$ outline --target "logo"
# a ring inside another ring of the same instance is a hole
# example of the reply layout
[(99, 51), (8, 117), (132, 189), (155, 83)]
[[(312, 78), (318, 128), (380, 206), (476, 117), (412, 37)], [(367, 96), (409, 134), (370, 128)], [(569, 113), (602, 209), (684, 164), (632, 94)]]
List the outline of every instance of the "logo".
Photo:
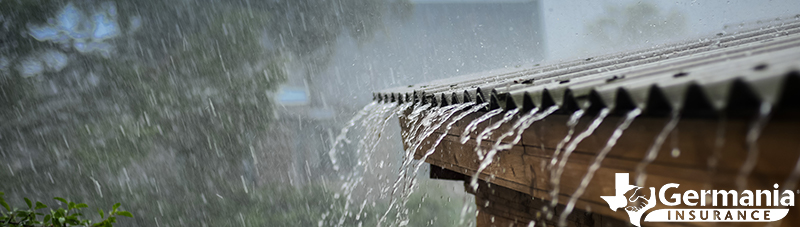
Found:
[(649, 197), (645, 197), (646, 190), (642, 187), (635, 186), (629, 184), (629, 173), (616, 173), (615, 178), (615, 187), (616, 195), (612, 196), (601, 196), (609, 205), (611, 209), (615, 211), (620, 208), (624, 207), (629, 216), (631, 223), (636, 226), (640, 226), (640, 221), (645, 211), (651, 209), (656, 206), (655, 191), (655, 187), (649, 187)]
[(736, 190), (687, 190), (682, 193), (676, 192), (681, 185), (674, 183), (667, 183), (658, 190), (654, 187), (645, 188), (629, 184), (629, 173), (615, 173), (615, 196), (601, 196), (614, 212), (623, 207), (630, 218), (631, 225), (641, 226), (641, 221), (646, 211), (650, 210), (656, 206), (657, 201), (668, 207), (683, 206), (679, 209), (668, 208), (654, 210), (647, 213), (644, 222), (771, 222), (783, 219), (788, 213), (790, 206), (794, 206), (795, 193), (790, 190), (778, 190), (779, 185), (774, 183), (773, 190), (744, 190), (740, 192)]

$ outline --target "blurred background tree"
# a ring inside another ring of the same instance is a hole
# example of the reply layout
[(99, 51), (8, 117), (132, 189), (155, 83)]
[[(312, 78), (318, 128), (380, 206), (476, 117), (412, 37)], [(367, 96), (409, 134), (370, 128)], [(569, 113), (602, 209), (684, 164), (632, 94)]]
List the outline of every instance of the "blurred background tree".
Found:
[[(346, 35), (364, 43), (383, 27), (385, 18), (401, 18), (410, 13), (411, 4), (403, 0), (337, 1), (223, 1), (201, 0), (164, 1), (98, 1), (9, 0), (0, 2), (0, 96), (0, 153), (4, 171), (0, 171), (0, 191), (7, 191), (11, 198), (31, 197), (42, 200), (57, 195), (105, 206), (121, 200), (135, 215), (137, 221), (126, 221), (123, 226), (189, 225), (238, 226), (273, 221), (274, 217), (260, 212), (278, 213), (280, 225), (291, 226), (298, 223), (315, 224), (335, 199), (329, 189), (312, 185), (303, 190), (293, 190), (291, 186), (260, 185), (252, 179), (257, 174), (255, 149), (270, 144), (259, 144), (259, 138), (269, 137), (268, 129), (274, 117), (275, 91), (286, 79), (287, 61), (302, 60), (307, 82), (328, 65), (337, 39)], [(267, 169), (280, 173), (287, 170), (281, 159), (292, 154), (271, 154)], [(301, 199), (313, 207), (289, 207), (297, 204), (280, 200)]]
[(667, 10), (660, 8), (652, 2), (646, 1), (640, 1), (622, 5), (605, 5), (605, 14), (586, 23), (586, 30), (590, 37), (595, 41), (594, 45), (600, 45), (611, 50), (617, 48), (628, 49), (639, 46), (648, 44), (653, 45), (664, 41), (674, 37), (681, 37), (685, 32), (686, 21), (683, 15), (675, 9)]

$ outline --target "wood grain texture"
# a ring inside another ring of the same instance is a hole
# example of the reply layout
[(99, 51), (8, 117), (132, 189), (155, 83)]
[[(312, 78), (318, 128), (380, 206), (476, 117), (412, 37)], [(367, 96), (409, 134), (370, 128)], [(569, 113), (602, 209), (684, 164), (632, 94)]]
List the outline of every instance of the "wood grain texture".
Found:
[[(680, 183), (680, 191), (708, 189), (737, 189), (735, 182), (749, 151), (745, 138), (751, 126), (752, 118), (738, 118), (725, 120), (692, 118), (680, 120), (676, 129), (669, 137), (659, 151), (656, 159), (646, 168), (647, 178), (644, 187), (660, 187), (667, 183)], [(480, 174), (480, 179), (541, 200), (550, 201), (554, 199), (550, 194), (555, 185), (551, 184), (551, 172), (548, 165), (558, 144), (568, 132), (567, 115), (552, 115), (540, 121), (536, 122), (524, 131), (521, 142), (510, 149), (499, 152), (490, 166)], [(627, 214), (623, 211), (613, 212), (600, 196), (614, 195), (614, 173), (629, 172), (633, 183), (636, 177), (636, 168), (669, 118), (642, 117), (634, 120), (601, 164), (584, 193), (576, 203), (576, 208), (613, 219), (628, 220)], [(757, 142), (758, 158), (754, 169), (747, 179), (747, 190), (772, 189), (772, 185), (776, 183), (783, 185), (800, 157), (800, 121), (790, 113), (777, 113), (768, 123)], [(471, 177), (480, 165), (476, 147), (488, 151), (502, 133), (508, 131), (515, 119), (503, 125), (478, 146), (474, 138), (485, 128), (499, 120), (500, 115), (480, 124), (467, 143), (461, 144), (458, 140), (466, 125), (483, 113), (475, 113), (456, 123), (450, 132), (443, 132), (441, 128), (426, 140), (415, 154), (415, 158), (420, 159), (439, 135), (446, 134), (434, 153), (424, 161)], [(608, 116), (592, 135), (581, 141), (566, 163), (559, 187), (558, 204), (565, 205), (586, 174), (589, 166), (623, 118), (619, 116)], [(594, 116), (584, 116), (575, 128), (576, 135), (585, 129)], [(790, 226), (796, 222), (800, 213), (794, 208), (783, 224)], [(714, 156), (718, 157), (717, 168), (709, 165)], [(681, 155), (673, 157), (671, 152), (676, 147)], [(406, 130), (404, 118), (400, 117), (401, 129)], [(653, 209), (667, 208), (662, 203)], [(720, 147), (715, 145), (720, 140), (724, 141)]]

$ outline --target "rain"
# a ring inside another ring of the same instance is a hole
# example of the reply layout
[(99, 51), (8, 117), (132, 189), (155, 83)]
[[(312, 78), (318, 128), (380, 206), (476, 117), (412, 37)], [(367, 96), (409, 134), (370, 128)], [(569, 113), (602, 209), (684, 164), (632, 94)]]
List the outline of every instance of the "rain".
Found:
[[(46, 209), (83, 209), (74, 226), (94, 225), (115, 215), (115, 226), (482, 226), (510, 223), (516, 226), (591, 226), (577, 216), (599, 215), (627, 225), (626, 215), (585, 197), (614, 192), (614, 188), (593, 189), (615, 169), (630, 168), (631, 183), (637, 187), (691, 175), (663, 176), (665, 166), (688, 166), (702, 181), (703, 189), (713, 189), (722, 180), (730, 190), (796, 188), (800, 179), (800, 158), (780, 134), (797, 135), (785, 96), (791, 92), (774, 88), (793, 85), (797, 74), (794, 35), (800, 20), (800, 2), (783, 0), (766, 3), (726, 1), (666, 1), (442, 0), (231, 0), (132, 1), (108, 0), (25, 1), (0, 1), (0, 204), (23, 210), (43, 206), (39, 220), (73, 222)], [(699, 77), (697, 73), (725, 72), (754, 56), (767, 56), (738, 75)], [(24, 215), (2, 216), (15, 212), (0, 205), (0, 226), (13, 226)], [(766, 75), (785, 74), (792, 78), (775, 82)], [(705, 70), (703, 64), (729, 64)], [(709, 100), (692, 100), (698, 92)], [(784, 161), (769, 167), (776, 157)]]

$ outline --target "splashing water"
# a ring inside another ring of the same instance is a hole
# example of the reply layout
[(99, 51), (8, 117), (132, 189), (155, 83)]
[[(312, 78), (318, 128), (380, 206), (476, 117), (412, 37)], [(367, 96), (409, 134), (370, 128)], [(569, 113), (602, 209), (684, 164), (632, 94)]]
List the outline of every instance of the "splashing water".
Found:
[(560, 188), (560, 179), (570, 155), (576, 149), (578, 144), (584, 139), (593, 133), (596, 128), (601, 124), (604, 119), (611, 111), (607, 108), (603, 108), (598, 115), (586, 129), (574, 138), (565, 149), (563, 154), (558, 163), (558, 165), (555, 171), (551, 171), (551, 185), (553, 185), (553, 189), (551, 192), (551, 206), (554, 207), (558, 202), (558, 196)]
[(338, 162), (336, 157), (337, 155), (337, 148), (341, 142), (350, 143), (350, 142), (346, 137), (347, 134), (352, 127), (356, 125), (356, 122), (369, 113), (374, 113), (373, 109), (377, 107), (379, 103), (377, 101), (373, 101), (367, 105), (361, 110), (352, 118), (347, 123), (341, 130), (339, 134), (334, 141), (332, 146), (328, 153), (330, 159), (333, 165), (334, 170), (339, 170)]
[(680, 118), (680, 108), (674, 108), (671, 114), (671, 118), (658, 134), (653, 143), (646, 153), (642, 161), (637, 165), (636, 172), (637, 177), (635, 185), (644, 185), (647, 176), (646, 171), (646, 167), (656, 159), (661, 148), (667, 137), (671, 132), (678, 125)]
[[(496, 153), (503, 150), (510, 149), (520, 141), (522, 136), (522, 133), (535, 122), (548, 116), (557, 110), (559, 106), (552, 106), (543, 112), (538, 114), (539, 108), (535, 108), (519, 118), (506, 133), (502, 134), (484, 157), (481, 157), (479, 152), (479, 158), (482, 158), (480, 165), (476, 172), (471, 178), (470, 185), (474, 190), (477, 190), (480, 173), (488, 167), (492, 163)], [(514, 135), (515, 133), (516, 136), (510, 143), (502, 144), (502, 141), (507, 137)], [(502, 123), (506, 121), (501, 121), (498, 125)], [(477, 145), (475, 149), (480, 149)], [(515, 113), (519, 111), (514, 111)]]
[(762, 102), (759, 109), (759, 114), (756, 119), (751, 124), (745, 139), (747, 146), (748, 152), (745, 163), (742, 166), (736, 180), (737, 187), (741, 190), (745, 189), (747, 182), (747, 178), (755, 167), (758, 161), (759, 151), (757, 141), (759, 138), (761, 133), (768, 122), (772, 108), (772, 104), (768, 102)]
[[(502, 119), (496, 122), (490, 126), (484, 129), (476, 138), (476, 142), (475, 151), (478, 157), (481, 162), (475, 174), (471, 177), (470, 186), (474, 189), (472, 190), (477, 190), (478, 186), (478, 182), (477, 181), (481, 172), (491, 163), (493, 158), (496, 151), (495, 149), (490, 149), (490, 152), (484, 155), (480, 145), (483, 139), (487, 139), (492, 133), (492, 132), (500, 127), (505, 123), (512, 119), (520, 110), (520, 108), (516, 108), (507, 112)], [(512, 127), (511, 131), (515, 130)]]
[[(523, 132), (535, 122), (540, 120), (548, 116), (553, 113), (559, 109), (559, 106), (553, 105), (541, 113), (537, 114), (538, 108), (533, 109), (527, 114), (522, 116), (512, 127), (509, 131), (500, 136), (494, 145), (492, 149), (499, 151), (510, 149), (515, 145), (520, 142)], [(502, 144), (502, 141), (506, 138), (515, 134), (516, 134), (515, 138), (509, 143)], [(517, 129), (515, 133), (514, 129)]]
[[(405, 151), (400, 169), (400, 175), (393, 185), (392, 195), (394, 195), (398, 189), (399, 184), (406, 178), (405, 176), (408, 171), (408, 166), (410, 166), (413, 159), (414, 152), (415, 152), (427, 136), (434, 132), (435, 128), (431, 127), (436, 118), (440, 117), (447, 111), (458, 106), (449, 106), (441, 108), (436, 107), (428, 114), (420, 118), (422, 112), (430, 108), (431, 104), (427, 104), (422, 106), (415, 106), (415, 108), (409, 116), (408, 125), (412, 127), (411, 131), (418, 131), (422, 127), (422, 133), (410, 133), (403, 136), (407, 137), (404, 139), (408, 147)], [(419, 120), (419, 124), (415, 123)]]
[(596, 172), (600, 167), (604, 159), (614, 146), (625, 130), (629, 127), (633, 120), (641, 114), (641, 109), (637, 108), (628, 112), (625, 119), (620, 123), (609, 138), (605, 146), (602, 148), (589, 167), (586, 174), (581, 181), (579, 186), (573, 194), (561, 214), (558, 222), (560, 226), (565, 226), (568, 215), (573, 211), (578, 199), (584, 194), (587, 187)]
[(575, 128), (580, 119), (586, 111), (579, 109), (573, 113), (567, 123), (569, 129), (567, 135), (557, 144), (556, 149), (554, 153), (548, 166), (548, 170), (552, 170), (552, 169), (557, 163), (559, 154), (563, 148), (571, 139), (573, 134), (574, 134)]
[[(558, 160), (558, 156), (565, 145), (572, 139), (572, 135), (574, 134), (575, 128), (580, 119), (585, 112), (583, 109), (579, 109), (572, 114), (567, 122), (568, 132), (566, 136), (558, 143), (550, 161), (547, 166), (547, 170), (553, 175), (553, 169), (556, 165)], [(547, 219), (550, 219), (552, 215), (552, 212), (549, 212), (549, 207), (544, 205), (543, 211), (547, 213)], [(552, 195), (551, 193), (551, 198), (555, 198)], [(556, 204), (555, 202), (551, 204)]]
[[(349, 174), (340, 176), (344, 181), (341, 186), (342, 191), (346, 199), (343, 210), (346, 211), (336, 220), (330, 220), (330, 225), (341, 226), (345, 220), (351, 213), (349, 210), (353, 202), (352, 196), (354, 191), (363, 183), (363, 173), (369, 172), (370, 165), (369, 162), (381, 136), (381, 134), (390, 119), (397, 114), (408, 108), (409, 104), (405, 104), (398, 106), (397, 103), (383, 103), (373, 102), (368, 105), (352, 119), (348, 123), (334, 142), (334, 148), (342, 146), (341, 142), (348, 142), (346, 135), (349, 130), (356, 126), (360, 126), (365, 131), (363, 136), (359, 141), (356, 154), (366, 153), (363, 155), (359, 155), (358, 166), (364, 168), (360, 171), (353, 170)], [(327, 215), (323, 215), (323, 219), (317, 224), (324, 225)], [(362, 209), (356, 214), (361, 216)], [(329, 153), (336, 154), (335, 151)], [(337, 193), (336, 197), (340, 196)]]
[(406, 122), (406, 127), (411, 129), (402, 135), (406, 144), (411, 144), (416, 137), (413, 135), (417, 135), (416, 132), (423, 124), (417, 124), (418, 121), (422, 119), (419, 116), (426, 110), (428, 109), (433, 105), (429, 104), (422, 105), (414, 105), (411, 113), (404, 117), (407, 121)]
[[(400, 175), (394, 185), (393, 194), (398, 189), (398, 185), (402, 182), (407, 182), (406, 179), (415, 177), (417, 171), (411, 174), (407, 174), (413, 160), (413, 156), (425, 140), (431, 135), (451, 116), (458, 111), (469, 106), (464, 104), (452, 105), (440, 108), (435, 108), (421, 120), (420, 124), (424, 125), (421, 133), (415, 134), (415, 138), (410, 141), (414, 142), (405, 150), (405, 154), (403, 162), (404, 163), (401, 167)], [(434, 152), (431, 148), (430, 154), (426, 154), (425, 158)], [(408, 187), (404, 187), (404, 193), (408, 189)]]
[(495, 109), (475, 119), (467, 125), (461, 137), (460, 143), (464, 144), (470, 139), (469, 134), (471, 134), (476, 129), (477, 129), (478, 124), (489, 119), (494, 116), (501, 113), (504, 110), (500, 109)]
[(510, 121), (521, 109), (517, 108), (506, 112), (504, 116), (498, 121), (483, 130), (476, 138), (476, 151), (478, 154), (479, 160), (483, 158), (482, 150), (480, 148), (481, 143), (484, 139), (488, 139), (495, 130), (502, 126), (506, 122)]
[[(441, 142), (445, 138), (447, 134), (452, 128), (453, 125), (468, 115), (486, 107), (489, 103), (484, 103), (476, 105), (474, 102), (470, 102), (459, 105), (461, 106), (455, 108), (452, 112), (445, 117), (442, 118), (441, 122), (443, 123), (453, 114), (458, 111), (462, 110), (467, 107), (474, 105), (473, 108), (463, 112), (451, 120), (445, 127), (441, 134), (434, 142), (431, 147), (420, 159), (415, 169), (415, 173), (423, 165), (428, 157), (434, 153), (435, 149)], [(440, 122), (439, 126), (442, 124)]]
[[(408, 125), (412, 126), (412, 133), (404, 135), (406, 144), (409, 144), (405, 152), (401, 166), (399, 176), (392, 186), (392, 197), (387, 210), (379, 220), (378, 225), (384, 222), (391, 211), (397, 206), (398, 212), (397, 225), (403, 226), (407, 222), (408, 210), (404, 208), (408, 201), (408, 199), (414, 188), (416, 179), (416, 175), (421, 164), (414, 168), (412, 173), (410, 173), (414, 154), (426, 139), (431, 135), (449, 118), (457, 112), (473, 104), (468, 102), (466, 104), (452, 105), (439, 108), (435, 107), (422, 117), (418, 124), (416, 123), (420, 116), (426, 110), (430, 108), (430, 104), (416, 107), (409, 116)], [(401, 202), (398, 205), (398, 197), (395, 195), (400, 188), (403, 188), (400, 198)]]
[[(430, 114), (430, 118), (422, 121), (435, 122), (416, 138), (416, 144), (410, 146), (406, 153), (411, 155), (405, 158), (410, 164), (413, 158), (413, 154), (418, 150), (420, 145), (438, 129), (445, 123), (449, 121), (445, 128), (432, 144), (430, 148), (426, 151), (414, 167), (410, 174), (401, 174), (395, 183), (393, 193), (400, 187), (397, 185), (403, 182), (407, 185), (402, 187), (403, 191), (399, 197), (401, 202), (396, 206), (399, 208), (404, 208), (409, 201), (410, 196), (416, 188), (416, 177), (421, 167), (425, 164), (425, 160), (434, 153), (435, 149), (447, 135), (455, 123), (472, 113), (476, 112), (486, 107), (488, 103), (479, 104), (477, 105), (472, 101), (467, 103), (453, 105), (437, 109)], [(390, 206), (388, 211), (384, 213), (384, 217), (390, 212), (392, 208), (397, 202), (396, 197), (392, 197), (394, 201), (390, 201)], [(470, 106), (474, 106), (470, 109), (462, 112), (455, 117), (449, 120), (454, 114)], [(398, 219), (401, 226), (405, 221), (406, 217)], [(405, 216), (408, 211), (402, 211)], [(401, 172), (406, 172), (409, 170), (401, 170)]]
[[(445, 127), (441, 134), (434, 142), (429, 150), (425, 152), (423, 156), (420, 160), (424, 162), (426, 158), (433, 154), (434, 150), (452, 128), (453, 125), (466, 116), (477, 111), (486, 107), (489, 103), (485, 103), (474, 106), (469, 111), (465, 111), (458, 115), (449, 122)], [(462, 104), (456, 105), (455, 104), (453, 109), (444, 114), (438, 122), (439, 122), (433, 129), (437, 129), (451, 117), (455, 113), (475, 104), (474, 102), (470, 102)], [(421, 163), (417, 166), (419, 166), (423, 163)], [(424, 139), (423, 137), (419, 139)]]

